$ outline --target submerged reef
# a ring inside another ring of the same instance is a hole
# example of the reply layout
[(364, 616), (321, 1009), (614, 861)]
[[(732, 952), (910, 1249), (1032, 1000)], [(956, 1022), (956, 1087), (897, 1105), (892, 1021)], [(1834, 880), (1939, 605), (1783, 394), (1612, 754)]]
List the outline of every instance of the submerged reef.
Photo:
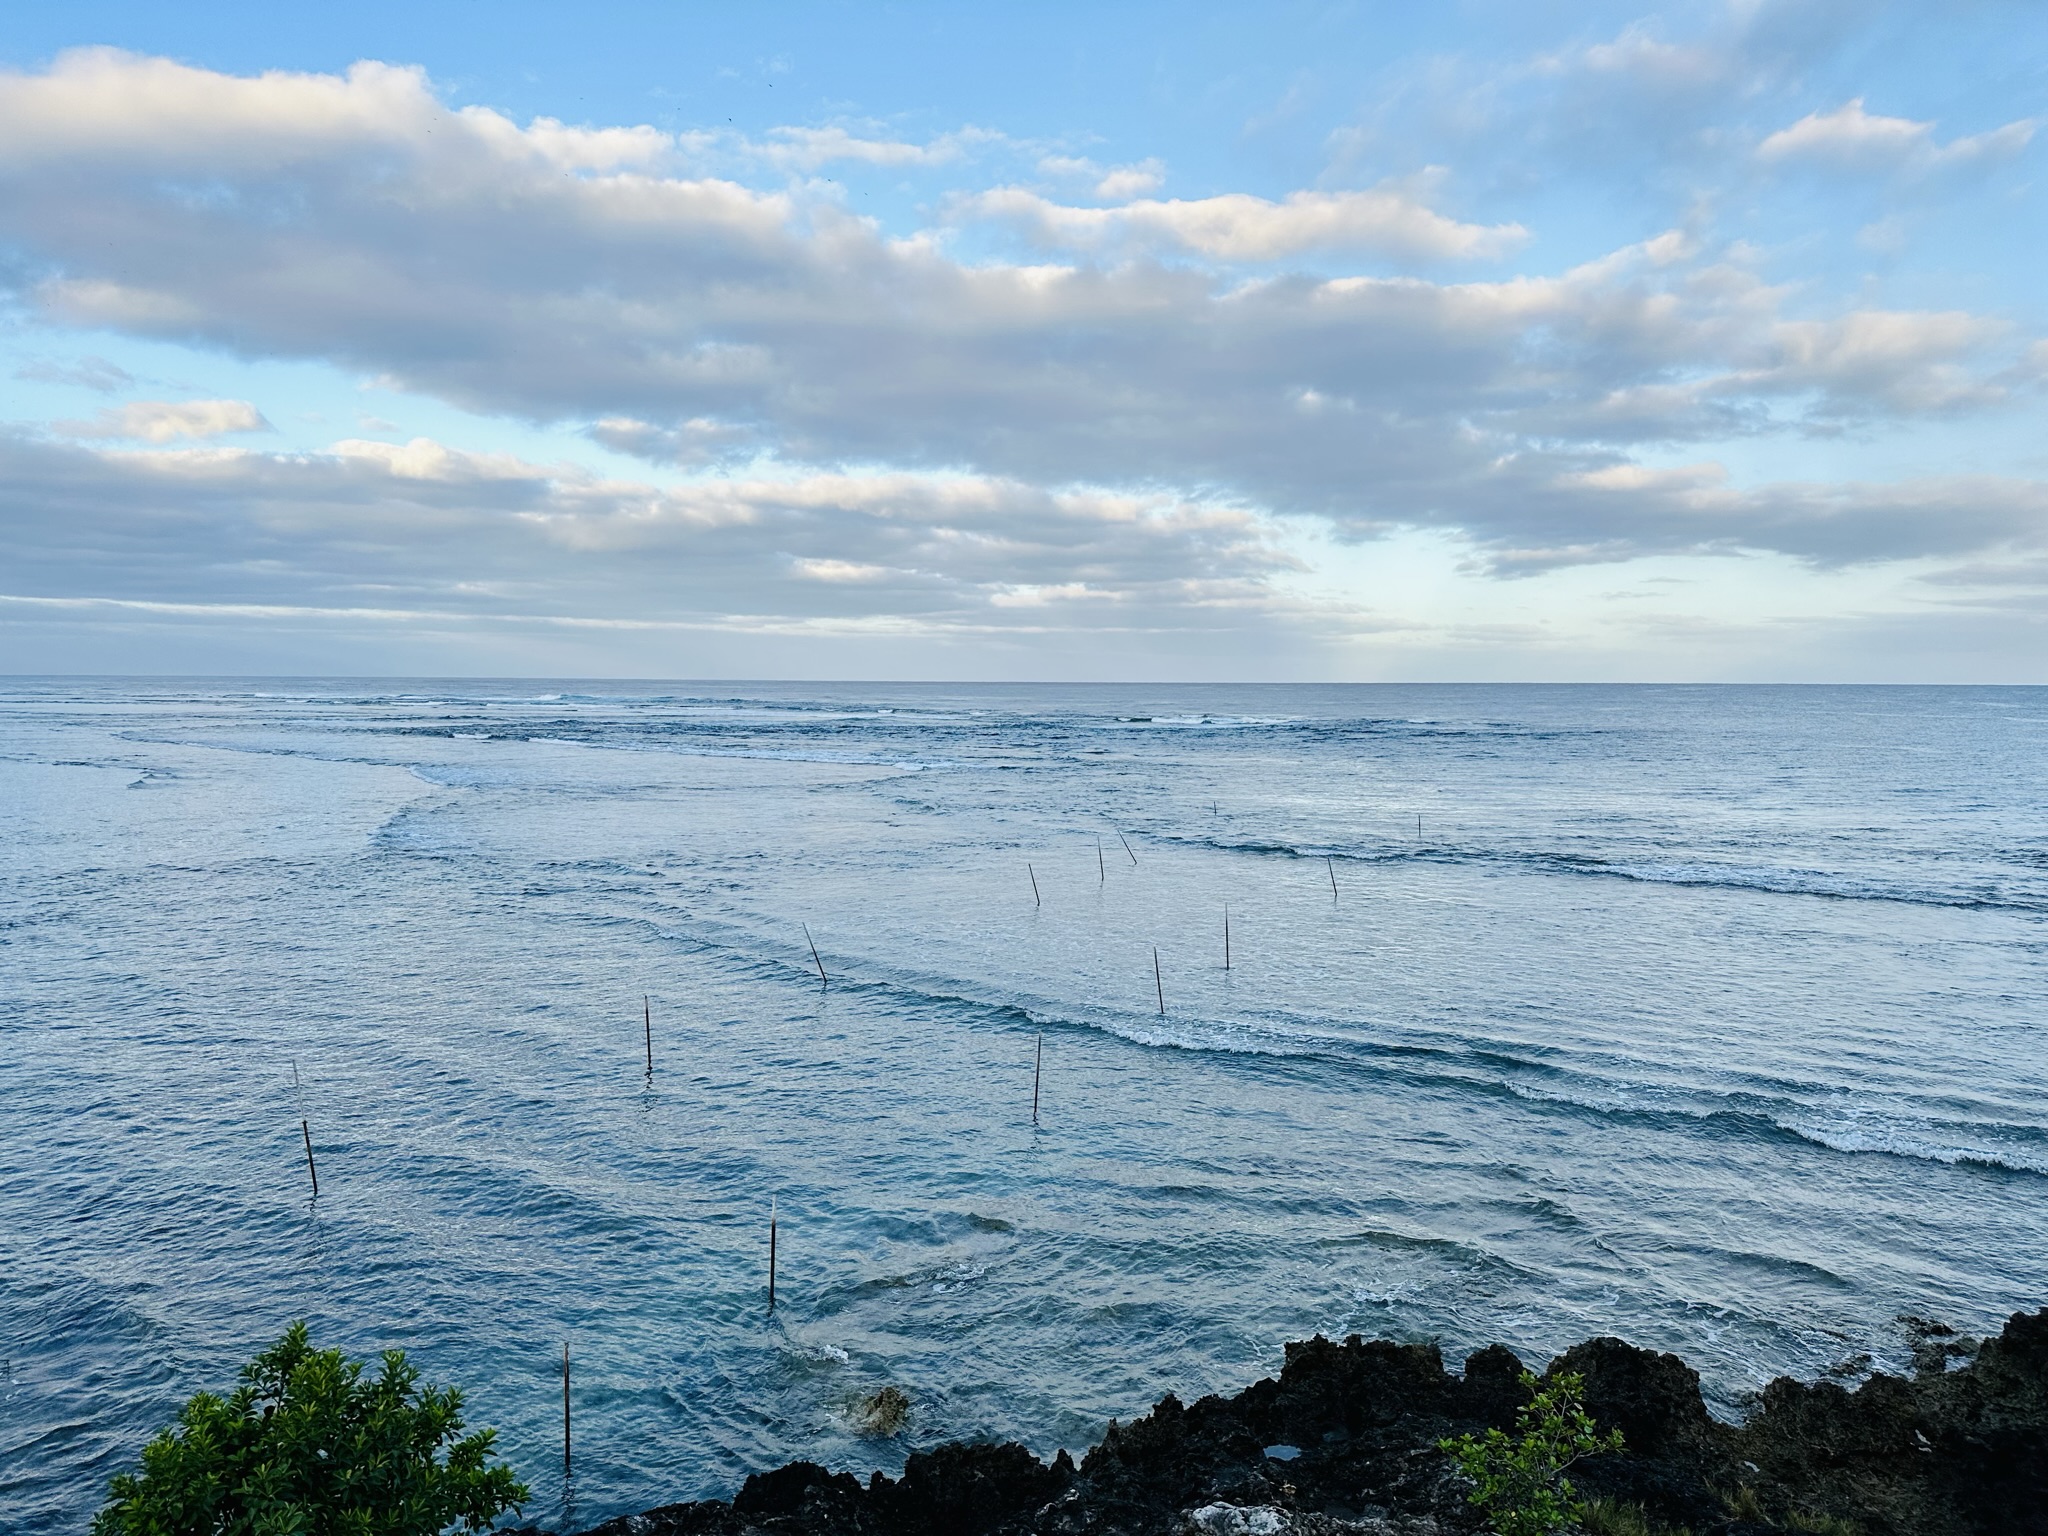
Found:
[[(1339, 1536), (1344, 1533), (1458, 1536), (1487, 1529), (1439, 1439), (1489, 1427), (1511, 1428), (1526, 1398), (1520, 1359), (1499, 1344), (1472, 1355), (1461, 1376), (1447, 1373), (1435, 1346), (1353, 1338), (1289, 1344), (1282, 1372), (1230, 1398), (1206, 1397), (1187, 1407), (1169, 1394), (1146, 1417), (1110, 1429), (1077, 1467), (1064, 1450), (1047, 1466), (1020, 1444), (951, 1444), (910, 1455), (900, 1479), (877, 1474), (867, 1483), (804, 1461), (750, 1477), (732, 1500), (671, 1505), (598, 1525), (588, 1536), (1081, 1536)], [(1676, 1356), (1601, 1337), (1570, 1348), (1544, 1374), (1580, 1373), (1586, 1404), (1602, 1430), (1620, 1429), (1626, 1449), (1582, 1461), (1571, 1474), (1582, 1495), (1595, 1501), (1592, 1532), (1750, 1536), (1789, 1531), (1839, 1536), (2023, 1536), (2048, 1532), (2048, 1310), (2012, 1316), (2001, 1334), (1975, 1346), (1929, 1324), (1912, 1380), (1879, 1373), (1855, 1387), (1778, 1378), (1761, 1392), (1745, 1422), (1725, 1425), (1708, 1416), (1695, 1372)]]

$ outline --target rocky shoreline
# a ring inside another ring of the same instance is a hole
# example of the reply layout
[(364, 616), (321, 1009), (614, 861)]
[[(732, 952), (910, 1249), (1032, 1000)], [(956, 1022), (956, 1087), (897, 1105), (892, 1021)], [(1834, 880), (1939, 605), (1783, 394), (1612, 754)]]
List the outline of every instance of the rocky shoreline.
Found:
[[(909, 1457), (901, 1478), (856, 1479), (803, 1461), (750, 1477), (734, 1499), (673, 1505), (604, 1523), (587, 1536), (1081, 1536), (1337, 1536), (1341, 1533), (1459, 1536), (1486, 1528), (1437, 1442), (1446, 1435), (1514, 1425), (1523, 1362), (1499, 1344), (1471, 1356), (1461, 1376), (1446, 1373), (1436, 1347), (1352, 1338), (1340, 1344), (1320, 1338), (1288, 1346), (1283, 1372), (1230, 1398), (1206, 1397), (1188, 1407), (1168, 1395), (1145, 1418), (1114, 1424), (1077, 1467), (1064, 1451), (1047, 1466), (1019, 1444), (948, 1444)], [(1601, 1501), (1592, 1529), (1620, 1536), (1756, 1536), (1791, 1530), (1834, 1536), (2037, 1536), (2048, 1531), (2048, 1310), (2013, 1316), (1998, 1336), (1978, 1342), (1923, 1323), (1913, 1379), (1875, 1373), (1852, 1391), (1835, 1382), (1772, 1381), (1740, 1426), (1710, 1419), (1694, 1372), (1679, 1358), (1602, 1337), (1572, 1347), (1545, 1371), (1581, 1373), (1587, 1405), (1603, 1429), (1621, 1429), (1627, 1449), (1586, 1461), (1572, 1472), (1582, 1494)]]

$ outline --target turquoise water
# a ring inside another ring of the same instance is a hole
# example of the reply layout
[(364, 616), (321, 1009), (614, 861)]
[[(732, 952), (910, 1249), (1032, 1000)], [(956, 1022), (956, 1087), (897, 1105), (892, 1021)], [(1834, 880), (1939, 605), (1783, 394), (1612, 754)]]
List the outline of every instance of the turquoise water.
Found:
[[(1724, 1414), (1770, 1375), (1906, 1357), (1901, 1311), (1980, 1329), (2048, 1298), (2048, 693), (2041, 690), (1436, 687), (993, 688), (721, 684), (15, 681), (0, 703), (0, 1528), (75, 1530), (154, 1428), (298, 1316), (354, 1352), (402, 1345), (438, 1380), (458, 1382), (536, 1492), (529, 1519), (578, 1521), (733, 1488), (746, 1473), (801, 1455), (864, 1473), (936, 1440), (981, 1434), (1079, 1448), (1165, 1391), (1233, 1390), (1276, 1367), (1282, 1342), (1318, 1331), (1438, 1338), (1449, 1357), (1498, 1339), (1533, 1357), (1599, 1331), (1683, 1352)], [(887, 1382), (915, 1402), (903, 1437), (863, 1439), (852, 1406)], [(575, 1352), (576, 1477), (561, 1479), (559, 1355)], [(769, 1201), (780, 1212), (778, 1309), (765, 1309)], [(308, 1193), (300, 1119), (311, 1123), (321, 1194)], [(1042, 1112), (1031, 1122), (1034, 1052), (1043, 1037)]]

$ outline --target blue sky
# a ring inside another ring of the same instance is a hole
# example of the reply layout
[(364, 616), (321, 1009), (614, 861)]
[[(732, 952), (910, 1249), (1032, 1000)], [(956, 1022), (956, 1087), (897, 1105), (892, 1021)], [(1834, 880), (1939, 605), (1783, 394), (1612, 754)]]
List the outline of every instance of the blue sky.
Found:
[(2048, 318), (2039, 281), (2048, 18), (2038, 5), (1745, 3), (1665, 8), (1500, 4), (1445, 6), (64, 6), (10, 11), (0, 37), (0, 669), (993, 678), (1632, 678), (2048, 681)]

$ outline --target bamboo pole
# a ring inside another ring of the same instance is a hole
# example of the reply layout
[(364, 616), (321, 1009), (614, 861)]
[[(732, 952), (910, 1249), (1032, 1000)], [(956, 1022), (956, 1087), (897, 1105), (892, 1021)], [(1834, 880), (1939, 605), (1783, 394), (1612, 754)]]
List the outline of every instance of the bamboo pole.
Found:
[(1106, 866), (1103, 859), (1103, 852), (1101, 840), (1099, 836), (1096, 838), (1098, 855), (1099, 879), (1101, 883), (1106, 883)]
[(1036, 1056), (1034, 1070), (1034, 1087), (1032, 1111), (1032, 1119), (1035, 1126), (1038, 1122), (1039, 1114), (1040, 1088), (1042, 1073), (1042, 1031), (1037, 1036)]
[(1156, 946), (1153, 946), (1153, 953), (1155, 968), (1155, 985), (1158, 996), (1158, 1009), (1160, 1016), (1164, 1017), (1165, 1013), (1163, 997), (1163, 981), (1161, 977), (1159, 957)]
[(302, 1137), (304, 1142), (313, 1196), (317, 1198), (318, 1190), (317, 1173), (310, 1141), (309, 1125), (304, 1111), (299, 1074), (295, 1059), (291, 1063), (293, 1081), (295, 1107), (300, 1109), (302, 1117)]
[(563, 1345), (562, 1370), (563, 1435), (564, 1455), (564, 1477), (566, 1483), (572, 1471), (571, 1446), (570, 1363), (569, 1343), (565, 1341)]
[(1123, 845), (1134, 866), (1138, 864), (1135, 855), (1123, 834), (1119, 832), (1119, 838)]
[(775, 1197), (771, 1197), (770, 1248), (768, 1278), (768, 1310), (772, 1315), (776, 1304), (777, 1230), (777, 1209)]
[(830, 984), (814, 941), (809, 934), (807, 923), (803, 927), (807, 941), (810, 946), (819, 975), (823, 984)]
[(1338, 896), (1338, 889), (1334, 874), (1334, 864), (1332, 856), (1326, 856), (1326, 861), (1333, 898), (1333, 904), (1337, 904)]
[(1042, 907), (1042, 900), (1035, 879), (1035, 871), (1027, 861), (1027, 871), (1030, 877), (1034, 898), (1035, 906)]
[(1231, 970), (1231, 940), (1228, 907), (1226, 902), (1224, 909), (1224, 954), (1226, 971)]
[(651, 1039), (651, 999), (643, 995), (643, 1009), (646, 1050), (646, 1074), (651, 1081), (653, 1070)]

